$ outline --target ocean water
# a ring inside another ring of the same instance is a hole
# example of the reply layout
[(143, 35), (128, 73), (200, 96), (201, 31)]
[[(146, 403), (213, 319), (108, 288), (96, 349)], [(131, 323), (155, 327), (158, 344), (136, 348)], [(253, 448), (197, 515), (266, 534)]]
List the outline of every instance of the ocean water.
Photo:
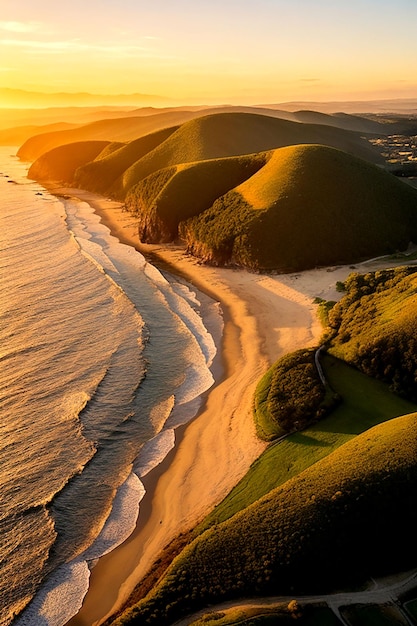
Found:
[(0, 613), (0, 626), (61, 626), (80, 608), (95, 560), (125, 540), (134, 529), (144, 491), (140, 478), (160, 462), (175, 443), (174, 428), (194, 417), (201, 403), (201, 394), (214, 383), (210, 367), (216, 354), (216, 339), (221, 333), (221, 313), (216, 303), (183, 282), (163, 274), (148, 263), (138, 252), (116, 240), (87, 203), (68, 198), (57, 198), (26, 177), (27, 166), (16, 158), (13, 148), (0, 148)]

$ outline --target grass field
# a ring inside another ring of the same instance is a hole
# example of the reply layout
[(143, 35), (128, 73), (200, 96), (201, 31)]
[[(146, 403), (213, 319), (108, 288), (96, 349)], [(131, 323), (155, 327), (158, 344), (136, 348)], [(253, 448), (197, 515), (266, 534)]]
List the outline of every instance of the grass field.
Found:
[(369, 377), (343, 362), (325, 354), (322, 358), (323, 369), (332, 389), (341, 397), (341, 403), (325, 418), (315, 425), (299, 433), (294, 433), (271, 445), (267, 449), (252, 465), (249, 471), (224, 501), (220, 503), (196, 530), (197, 534), (214, 524), (222, 522), (248, 506), (276, 487), (284, 483), (329, 454), (355, 436), (377, 424), (397, 416), (417, 411), (417, 405), (390, 392), (387, 385)]

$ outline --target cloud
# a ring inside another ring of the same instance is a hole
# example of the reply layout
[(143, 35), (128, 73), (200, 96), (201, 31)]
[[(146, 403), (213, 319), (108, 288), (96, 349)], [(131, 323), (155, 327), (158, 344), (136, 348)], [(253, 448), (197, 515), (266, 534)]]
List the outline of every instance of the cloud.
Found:
[(0, 30), (17, 33), (26, 33), (33, 32), (39, 29), (40, 24), (36, 22), (28, 22), (6, 21), (0, 21)]
[(88, 53), (92, 54), (96, 53), (102, 57), (107, 56), (113, 58), (140, 58), (172, 60), (178, 58), (172, 55), (162, 54), (146, 46), (114, 44), (99, 44), (85, 43), (78, 39), (57, 41), (35, 40), (4, 38), (0, 40), (0, 46), (20, 48), (25, 50), (33, 54), (43, 54)]

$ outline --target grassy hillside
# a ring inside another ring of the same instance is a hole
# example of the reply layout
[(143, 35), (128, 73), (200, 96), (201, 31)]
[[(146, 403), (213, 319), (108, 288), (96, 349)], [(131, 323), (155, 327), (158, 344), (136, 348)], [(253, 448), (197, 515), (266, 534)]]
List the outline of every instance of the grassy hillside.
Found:
[(35, 180), (58, 181), (68, 184), (72, 184), (74, 180), (75, 170), (82, 165), (95, 159), (110, 143), (106, 141), (89, 141), (75, 143), (68, 145), (60, 146), (39, 157), (30, 167), (28, 173), (28, 177)]
[(139, 237), (148, 243), (173, 241), (177, 238), (179, 223), (209, 208), (217, 198), (252, 175), (265, 164), (267, 156), (264, 152), (254, 155), (217, 159), (175, 166), (159, 170), (134, 186), (128, 193), (125, 202), (126, 208), (138, 218)]
[(375, 575), (406, 569), (414, 564), (417, 554), (414, 536), (417, 519), (413, 487), (417, 478), (417, 413), (387, 421), (360, 435), (294, 478), (288, 481), (231, 519), (208, 530), (195, 540), (175, 559), (162, 580), (145, 599), (114, 622), (118, 626), (129, 624), (170, 624), (179, 616), (222, 599), (245, 596), (313, 593), (332, 589)]
[(305, 429), (309, 425), (317, 421), (325, 415), (339, 402), (337, 397), (330, 388), (324, 386), (320, 378), (315, 362), (316, 349), (311, 349), (302, 349), (281, 358), (272, 366), (259, 382), (256, 389), (254, 403), (254, 416), (258, 434), (262, 439), (269, 440), (274, 439), (287, 433)]
[(319, 143), (339, 148), (373, 162), (384, 163), (378, 151), (358, 134), (327, 126), (299, 123), (275, 118), (260, 114), (238, 113), (219, 113), (215, 115), (203, 116), (185, 123), (168, 139), (143, 158), (126, 170), (114, 188), (114, 193), (124, 198), (129, 189), (149, 175), (160, 169), (184, 163), (248, 154), (269, 150), (277, 147), (302, 143)]
[(18, 155), (22, 160), (33, 161), (42, 154), (58, 146), (81, 141), (103, 140), (127, 142), (165, 128), (171, 127), (193, 117), (196, 113), (178, 110), (173, 112), (159, 113), (152, 115), (124, 117), (113, 119), (104, 119), (87, 124), (74, 129), (40, 134), (30, 138), (19, 148)]
[(328, 352), (354, 365), (362, 371), (389, 384), (395, 392), (400, 393), (413, 400), (417, 399), (417, 268), (413, 267), (401, 267), (391, 270), (387, 270), (361, 275), (353, 272), (345, 282), (346, 294), (329, 313), (329, 323)]
[(254, 269), (267, 270), (294, 271), (338, 263), (348, 263), (405, 248), (409, 242), (417, 240), (417, 194), (414, 190), (380, 168), (341, 151), (320, 145), (297, 145), (276, 150), (263, 168), (246, 181), (217, 200), (210, 209), (181, 225), (180, 234), (185, 240), (190, 252), (213, 264), (235, 264)]
[(101, 154), (94, 161), (87, 163), (79, 168), (76, 173), (74, 180), (75, 186), (106, 195), (118, 177), (135, 162), (152, 150), (158, 145), (164, 141), (175, 131), (177, 127), (171, 127), (171, 128), (160, 130), (125, 144), (121, 144), (116, 142), (112, 142), (113, 149), (108, 149)]
[[(396, 417), (417, 411), (417, 405), (391, 392), (385, 384), (367, 376), (340, 360), (326, 354), (320, 357), (326, 378), (331, 388), (339, 397), (339, 402), (328, 415), (299, 433), (293, 433), (269, 446), (265, 451), (252, 465), (248, 472), (230, 493), (205, 519), (195, 530), (199, 533), (213, 525), (224, 521), (245, 508), (275, 488), (283, 484), (364, 431), (378, 424)], [(299, 382), (295, 378), (294, 388)]]
[[(94, 113), (95, 121), (89, 123), (85, 122), (79, 129), (57, 132), (45, 132), (38, 136), (29, 138), (20, 149), (19, 155), (23, 160), (33, 161), (43, 153), (57, 146), (78, 141), (94, 140), (129, 141), (161, 129), (181, 124), (193, 119), (214, 114), (229, 114), (233, 112), (246, 114), (250, 113), (296, 121), (298, 114), (265, 107), (260, 108), (254, 107), (227, 106), (210, 108), (204, 107), (153, 109), (139, 109), (127, 113), (121, 111), (119, 115), (115, 118), (115, 112), (102, 110), (102, 119), (97, 119), (97, 112)], [(379, 132), (384, 135), (384, 124), (374, 127), (377, 122), (367, 121), (363, 117), (361, 123), (355, 123), (341, 118), (339, 122), (335, 116), (322, 114), (318, 123), (361, 132)], [(51, 117), (51, 121), (75, 121), (82, 124), (82, 115), (78, 114), (78, 119), (74, 120), (74, 114), (69, 110), (63, 110), (61, 118)], [(316, 113), (307, 112), (313, 114), (313, 118), (303, 119), (303, 115), (299, 116), (300, 121), (310, 122), (317, 119)], [(303, 140), (309, 142), (319, 142), (318, 138)]]

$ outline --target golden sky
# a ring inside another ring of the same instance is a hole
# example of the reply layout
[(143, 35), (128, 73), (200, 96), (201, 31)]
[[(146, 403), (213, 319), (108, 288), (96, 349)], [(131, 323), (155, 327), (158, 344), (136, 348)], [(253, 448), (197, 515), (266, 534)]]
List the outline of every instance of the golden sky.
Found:
[(133, 93), (155, 94), (181, 102), (215, 102), (268, 103), (295, 100), (330, 100), (417, 97), (417, 74), (415, 70), (417, 57), (417, 0), (332, 0), (145, 0), (72, 0), (65, 3), (49, 0), (0, 0), (0, 87), (48, 92)]

